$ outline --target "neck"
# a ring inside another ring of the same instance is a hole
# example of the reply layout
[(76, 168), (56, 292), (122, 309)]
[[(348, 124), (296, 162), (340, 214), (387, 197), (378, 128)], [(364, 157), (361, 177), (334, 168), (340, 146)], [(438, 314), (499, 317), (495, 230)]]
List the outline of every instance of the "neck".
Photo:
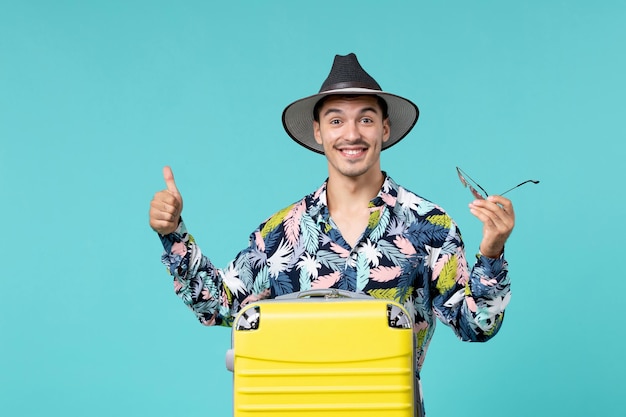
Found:
[(329, 176), (326, 193), (327, 195), (327, 201), (330, 211), (349, 211), (367, 208), (369, 203), (379, 192), (385, 178), (382, 172), (379, 170), (368, 174), (355, 177), (349, 177), (338, 175), (333, 176), (331, 172)]

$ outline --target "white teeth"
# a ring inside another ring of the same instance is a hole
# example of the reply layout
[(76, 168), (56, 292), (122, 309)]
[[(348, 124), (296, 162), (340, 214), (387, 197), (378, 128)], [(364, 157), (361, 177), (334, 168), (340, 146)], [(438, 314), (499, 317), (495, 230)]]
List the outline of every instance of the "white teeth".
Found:
[(355, 155), (361, 153), (361, 150), (344, 150), (343, 152), (349, 155)]

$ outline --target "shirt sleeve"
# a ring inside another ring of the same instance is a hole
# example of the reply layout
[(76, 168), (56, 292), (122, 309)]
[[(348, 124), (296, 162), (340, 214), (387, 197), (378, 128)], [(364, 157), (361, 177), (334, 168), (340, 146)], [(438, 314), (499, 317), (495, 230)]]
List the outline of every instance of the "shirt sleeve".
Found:
[(453, 329), (461, 340), (482, 342), (488, 340), (496, 334), (502, 325), (505, 310), (510, 298), (510, 284), (508, 276), (508, 265), (503, 254), (497, 259), (488, 258), (480, 254), (476, 255), (476, 263), (470, 271), (465, 255), (464, 245), (457, 226), (453, 221), (444, 244), (436, 253), (432, 265), (431, 293), (433, 309), (438, 318)]
[(164, 249), (162, 261), (173, 278), (175, 292), (195, 314), (201, 323), (208, 326), (213, 325), (231, 326), (233, 318), (240, 308), (250, 302), (269, 297), (269, 282), (264, 280), (261, 268), (255, 267), (253, 254), (257, 253), (255, 239), (257, 232), (251, 235), (249, 247), (243, 250), (223, 269), (216, 268), (202, 252), (191, 235), (187, 231), (185, 224), (182, 219), (176, 231), (168, 235), (159, 235)]

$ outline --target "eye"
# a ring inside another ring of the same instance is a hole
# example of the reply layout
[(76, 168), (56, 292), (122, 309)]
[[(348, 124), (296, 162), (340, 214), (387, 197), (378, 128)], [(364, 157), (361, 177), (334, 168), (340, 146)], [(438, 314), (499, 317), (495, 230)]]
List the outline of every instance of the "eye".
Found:
[(331, 119), (329, 122), (329, 124), (333, 125), (337, 125), (341, 123), (340, 119), (334, 118), (336, 119)]
[(361, 122), (367, 124), (372, 123), (374, 122), (372, 118), (368, 117), (363, 117), (361, 120)]

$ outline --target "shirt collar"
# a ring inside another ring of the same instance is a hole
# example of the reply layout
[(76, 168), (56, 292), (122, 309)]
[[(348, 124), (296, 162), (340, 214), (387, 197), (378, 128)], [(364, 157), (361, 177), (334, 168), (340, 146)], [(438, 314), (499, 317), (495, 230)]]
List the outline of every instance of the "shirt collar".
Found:
[[(307, 209), (312, 218), (316, 219), (318, 222), (321, 220), (327, 220), (329, 215), (327, 200), (327, 189), (328, 177), (321, 186), (313, 193), (308, 196), (306, 201)], [(383, 170), (384, 180), (382, 186), (377, 195), (370, 202), (370, 207), (380, 207), (386, 205), (391, 208), (395, 207), (398, 193), (399, 187), (395, 181)], [(319, 215), (323, 217), (320, 220)]]

